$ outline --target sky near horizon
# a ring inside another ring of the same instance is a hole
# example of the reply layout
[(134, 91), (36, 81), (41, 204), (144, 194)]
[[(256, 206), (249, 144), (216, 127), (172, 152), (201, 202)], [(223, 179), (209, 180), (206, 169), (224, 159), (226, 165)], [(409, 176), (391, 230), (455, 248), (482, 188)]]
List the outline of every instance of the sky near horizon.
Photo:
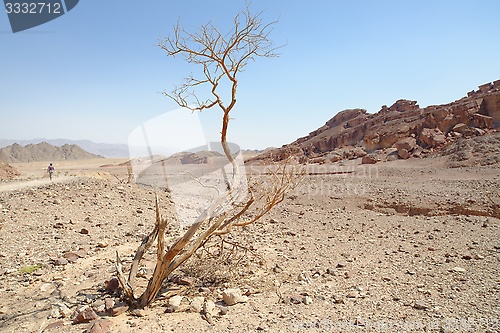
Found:
[[(342, 109), (363, 108), (372, 113), (379, 112), (381, 105), (390, 105), (399, 99), (416, 100), (421, 107), (452, 102), (464, 96), (479, 85), (500, 79), (500, 0), (431, 0), (410, 1), (396, 0), (312, 1), (252, 0), (250, 9), (255, 12), (262, 11), (264, 21), (279, 20), (270, 36), (276, 45), (282, 45), (279, 58), (259, 59), (249, 64), (239, 79), (238, 101), (229, 128), (228, 139), (244, 148), (257, 149), (286, 144), (320, 127)], [(192, 31), (210, 20), (224, 31), (230, 30), (234, 15), (244, 8), (244, 0), (169, 1), (151, 0), (144, 2), (110, 0), (104, 1), (81, 0), (74, 9), (57, 19), (23, 32), (12, 33), (5, 10), (0, 13), (0, 139), (85, 139), (105, 143), (127, 143), (129, 135), (142, 124), (178, 108), (174, 102), (162, 95), (162, 91), (169, 91), (194, 69), (180, 60), (169, 58), (157, 45), (160, 38), (170, 35), (178, 20), (186, 30)], [(221, 110), (213, 109), (199, 114), (207, 141), (217, 141), (220, 134)], [(189, 125), (183, 131), (189, 133)]]

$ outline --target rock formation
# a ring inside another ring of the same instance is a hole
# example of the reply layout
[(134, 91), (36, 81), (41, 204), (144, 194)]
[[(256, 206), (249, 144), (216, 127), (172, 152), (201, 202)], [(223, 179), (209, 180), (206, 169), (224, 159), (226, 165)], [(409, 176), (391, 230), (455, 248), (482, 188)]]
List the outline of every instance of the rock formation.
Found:
[(393, 147), (397, 149), (397, 155), (401, 158), (419, 157), (425, 156), (430, 152), (444, 147), (462, 137), (471, 137), (481, 135), (500, 126), (500, 80), (480, 86), (478, 90), (469, 92), (468, 96), (449, 104), (429, 106), (425, 108), (420, 108), (416, 101), (404, 100), (399, 100), (389, 107), (384, 105), (379, 112), (372, 114), (363, 109), (352, 109), (341, 111), (321, 127), (308, 135), (298, 139), (294, 142), (251, 158), (247, 162), (274, 162), (283, 160), (290, 156), (294, 156), (300, 163), (316, 163), (335, 162), (346, 158), (350, 159), (364, 156), (375, 151)]
[(11, 179), (19, 175), (20, 175), (19, 171), (13, 167), (8, 164), (4, 163), (0, 161), (0, 180)]
[(45, 142), (37, 144), (29, 144), (24, 147), (16, 143), (0, 149), (0, 160), (8, 163), (21, 162), (48, 161), (75, 160), (95, 158), (99, 158), (100, 156), (92, 154), (75, 145), (70, 145), (66, 144), (60, 147), (51, 145)]

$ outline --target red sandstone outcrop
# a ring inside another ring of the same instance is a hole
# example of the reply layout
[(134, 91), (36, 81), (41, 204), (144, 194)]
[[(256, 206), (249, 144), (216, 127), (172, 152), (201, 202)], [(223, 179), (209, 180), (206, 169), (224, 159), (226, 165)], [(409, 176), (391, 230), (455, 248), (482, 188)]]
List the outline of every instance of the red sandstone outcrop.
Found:
[(256, 161), (263, 162), (279, 161), (294, 156), (300, 163), (327, 163), (347, 159), (362, 157), (377, 150), (395, 147), (400, 158), (420, 157), (425, 156), (428, 152), (445, 146), (461, 137), (467, 137), (481, 135), (494, 128), (500, 127), (500, 79), (492, 83), (481, 85), (477, 91), (468, 92), (468, 96), (449, 104), (429, 106), (421, 109), (416, 101), (404, 100), (399, 100), (389, 107), (384, 105), (379, 112), (372, 114), (363, 109), (348, 109), (340, 112), (318, 129), (292, 143), (259, 155), (248, 160), (249, 163)]

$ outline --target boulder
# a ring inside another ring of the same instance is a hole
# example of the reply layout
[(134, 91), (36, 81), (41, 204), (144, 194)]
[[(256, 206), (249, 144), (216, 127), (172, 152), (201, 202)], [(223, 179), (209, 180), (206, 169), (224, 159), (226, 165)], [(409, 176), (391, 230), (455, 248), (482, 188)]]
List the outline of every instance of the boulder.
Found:
[(361, 161), (362, 164), (375, 164), (379, 161), (372, 155), (367, 155), (363, 157)]
[(419, 138), (422, 144), (427, 148), (432, 148), (441, 146), (445, 144), (446, 142), (446, 138), (444, 134), (437, 128), (423, 128), (420, 134)]
[(411, 156), (408, 150), (403, 148), (404, 149), (399, 149), (398, 152), (398, 156), (403, 159), (407, 159)]
[(400, 150), (404, 149), (408, 152), (410, 152), (415, 148), (418, 146), (415, 138), (413, 137), (408, 137), (398, 140), (394, 145), (394, 146), (398, 151), (398, 155)]
[(489, 129), (493, 128), (493, 121), (492, 117), (479, 114), (475, 114), (472, 116), (472, 120), (471, 122), (473, 126), (478, 128), (485, 129)]
[(453, 132), (462, 133), (462, 134), (468, 130), (468, 126), (466, 124), (462, 123), (457, 123), (452, 129)]

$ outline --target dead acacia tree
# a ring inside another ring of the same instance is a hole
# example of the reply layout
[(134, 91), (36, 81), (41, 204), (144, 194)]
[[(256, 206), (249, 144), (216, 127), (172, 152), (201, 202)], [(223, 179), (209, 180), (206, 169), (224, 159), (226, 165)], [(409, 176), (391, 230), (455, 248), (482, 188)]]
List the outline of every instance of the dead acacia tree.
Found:
[[(201, 69), (200, 76), (190, 76), (170, 93), (164, 93), (182, 107), (194, 111), (216, 108), (223, 110), (220, 142), (226, 157), (232, 166), (232, 174), (225, 177), (226, 188), (203, 211), (192, 223), (184, 234), (166, 248), (165, 239), (165, 231), (168, 221), (160, 216), (158, 198), (156, 198), (156, 222), (153, 230), (143, 241), (137, 250), (126, 279), (122, 263), (117, 252), (117, 274), (126, 299), (132, 307), (145, 307), (154, 301), (164, 282), (172, 272), (184, 263), (214, 236), (222, 236), (231, 232), (234, 228), (246, 226), (259, 220), (275, 206), (284, 200), (285, 194), (293, 189), (298, 183), (302, 172), (292, 165), (286, 163), (259, 182), (254, 182), (249, 186), (240, 186), (243, 179), (236, 160), (227, 141), (227, 132), (230, 119), (230, 113), (236, 105), (238, 75), (250, 62), (260, 57), (275, 57), (276, 53), (269, 36), (275, 21), (264, 25), (260, 14), (251, 14), (247, 5), (246, 10), (234, 17), (232, 28), (228, 33), (222, 33), (211, 23), (205, 24), (195, 33), (186, 32), (178, 23), (174, 28), (173, 35), (161, 41), (159, 45), (171, 57), (179, 56)], [(155, 269), (140, 297), (134, 294), (135, 279), (141, 260), (146, 252), (157, 241)], [(200, 94), (204, 88), (207, 93), (203, 99)]]

